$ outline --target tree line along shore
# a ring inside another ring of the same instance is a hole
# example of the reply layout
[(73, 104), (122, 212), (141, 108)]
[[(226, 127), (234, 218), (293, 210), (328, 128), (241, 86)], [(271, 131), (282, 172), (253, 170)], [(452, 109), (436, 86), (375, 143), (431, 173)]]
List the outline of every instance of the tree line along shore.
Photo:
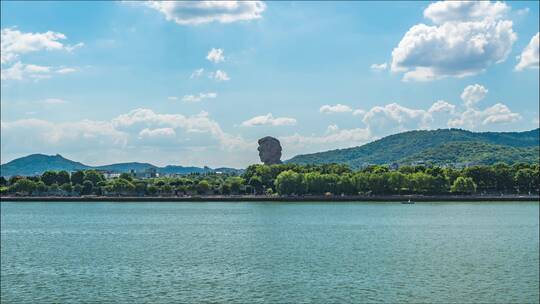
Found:
[(185, 198), (185, 200), (199, 200), (193, 197), (220, 200), (232, 199), (237, 200), (350, 200), (359, 199), (386, 200), (401, 199), (408, 196), (416, 199), (453, 200), (466, 197), (470, 200), (500, 199), (505, 200), (522, 197), (538, 197), (539, 189), (539, 165), (520, 163), (512, 166), (502, 163), (489, 166), (473, 166), (461, 169), (432, 166), (403, 166), (396, 170), (390, 170), (387, 166), (375, 165), (354, 171), (344, 164), (307, 165), (286, 164), (270, 165), (250, 165), (242, 175), (221, 174), (217, 173), (183, 175), (172, 177), (136, 178), (133, 174), (123, 173), (118, 177), (106, 179), (101, 172), (94, 170), (78, 171), (70, 173), (65, 171), (46, 171), (40, 176), (0, 178), (0, 193), (3, 199), (16, 198), (63, 198), (75, 200), (85, 198), (89, 200), (100, 198), (157, 198)]

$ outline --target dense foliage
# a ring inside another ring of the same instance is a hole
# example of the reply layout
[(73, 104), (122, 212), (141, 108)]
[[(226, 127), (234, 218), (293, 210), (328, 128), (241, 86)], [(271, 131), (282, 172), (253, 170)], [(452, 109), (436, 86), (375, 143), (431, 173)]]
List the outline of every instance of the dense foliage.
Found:
[(431, 130), (411, 131), (388, 136), (376, 141), (358, 147), (294, 156), (288, 163), (306, 164), (341, 163), (346, 164), (353, 168), (360, 168), (368, 164), (388, 164), (394, 162), (404, 164), (408, 164), (420, 161), (437, 165), (475, 162), (479, 164), (494, 164), (498, 162), (505, 162), (511, 164), (520, 162), (533, 163), (539, 163), (538, 150), (540, 129), (523, 132), (485, 132), (479, 133), (458, 129), (441, 129), (439, 130)]
[(118, 177), (106, 180), (100, 172), (95, 170), (78, 171), (71, 174), (65, 171), (47, 171), (40, 176), (26, 177), (15, 176), (8, 179), (0, 176), (0, 190), (3, 195), (53, 195), (68, 196), (91, 195), (126, 196), (157, 196), (254, 194), (259, 195), (347, 195), (442, 194), (471, 194), (478, 193), (501, 194), (520, 194), (539, 193), (539, 164), (516, 164), (511, 166), (502, 163), (491, 166), (472, 166), (460, 170), (451, 168), (416, 166), (404, 166), (392, 171), (386, 166), (373, 165), (357, 171), (351, 170), (348, 166), (340, 164), (308, 165), (285, 164), (268, 166), (264, 165), (250, 165), (241, 176), (213, 173), (143, 179), (137, 179), (125, 172)]

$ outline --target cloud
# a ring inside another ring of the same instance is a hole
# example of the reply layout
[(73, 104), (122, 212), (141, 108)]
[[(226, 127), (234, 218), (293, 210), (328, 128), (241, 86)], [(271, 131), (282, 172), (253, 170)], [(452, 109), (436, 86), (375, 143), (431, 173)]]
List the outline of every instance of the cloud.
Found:
[(372, 64), (370, 67), (371, 69), (375, 71), (379, 71), (386, 70), (388, 66), (388, 65), (385, 61), (384, 63), (378, 64)]
[(166, 98), (171, 101), (175, 101), (178, 100), (178, 97), (174, 96), (170, 96)]
[(527, 69), (539, 69), (539, 47), (540, 49), (539, 42), (539, 34), (537, 31), (537, 34), (531, 38), (530, 42), (524, 49), (519, 57), (520, 62), (516, 65), (515, 70), (520, 71)]
[(477, 1), (441, 1), (430, 4), (424, 11), (424, 17), (431, 20), (434, 24), (442, 24), (447, 22), (464, 21), (481, 21), (487, 18), (496, 19), (502, 18), (511, 10), (505, 3), (501, 2)]
[(159, 137), (163, 137), (168, 138), (176, 136), (176, 131), (172, 128), (161, 128), (153, 129), (145, 128), (139, 132), (139, 137), (142, 138), (148, 137), (152, 138)]
[(186, 116), (181, 114), (159, 114), (149, 109), (139, 108), (118, 116), (111, 121), (112, 124), (116, 130), (130, 133), (139, 132), (145, 128), (151, 129), (162, 128), (170, 128), (174, 129), (178, 137), (184, 138), (189, 136), (200, 135), (198, 140), (208, 143), (208, 135), (219, 143), (222, 148), (228, 150), (240, 149), (249, 145), (239, 136), (235, 136), (227, 133), (222, 130), (218, 123), (210, 118), (208, 113), (203, 111), (198, 114), (190, 116)]
[(261, 18), (266, 6), (262, 1), (149, 1), (148, 6), (162, 13), (168, 21), (173, 21), (181, 25), (196, 25), (213, 22), (228, 23), (257, 19)]
[(187, 102), (192, 102), (194, 103), (199, 102), (205, 99), (213, 99), (217, 97), (217, 94), (212, 92), (207, 92), (209, 93), (200, 93), (197, 95), (184, 95), (182, 99), (182, 101)]
[(424, 12), (425, 17), (433, 21), (436, 25), (416, 24), (408, 30), (392, 53), (391, 71), (395, 72), (404, 73), (403, 81), (431, 81), (447, 77), (464, 77), (477, 74), (485, 70), (493, 64), (501, 63), (506, 60), (517, 37), (512, 28), (512, 21), (500, 19), (508, 9), (505, 4), (486, 2), (473, 2), (469, 3), (453, 2), (439, 2), (429, 5)]
[(488, 92), (486, 88), (481, 85), (477, 84), (473, 85), (470, 85), (466, 87), (461, 95), (461, 99), (462, 99), (466, 107), (474, 107), (480, 100), (484, 99)]
[[(146, 153), (141, 160), (148, 161), (152, 156), (155, 162), (162, 162), (161, 157), (166, 155), (173, 160), (188, 160), (202, 164), (217, 164), (222, 165), (228, 161), (224, 158), (214, 162), (209, 158), (225, 151), (241, 152), (251, 148), (256, 158), (256, 142), (246, 142), (241, 136), (225, 132), (216, 121), (212, 119), (207, 112), (191, 115), (157, 113), (149, 109), (140, 108), (128, 112), (106, 121), (87, 120), (66, 122), (55, 122), (38, 119), (25, 119), (10, 121), (1, 121), (2, 147), (2, 157), (17, 156), (33, 153), (57, 153), (78, 154), (78, 161), (91, 155), (100, 162), (109, 161), (113, 155), (120, 155), (115, 161), (137, 158), (142, 153)], [(230, 157), (240, 164), (242, 158)], [(246, 155), (242, 155), (245, 161)]]
[(74, 68), (61, 68), (57, 70), (56, 73), (62, 74), (66, 74), (75, 72), (78, 70)]
[(280, 140), (284, 149), (284, 153), (291, 156), (298, 154), (302, 154), (320, 151), (323, 150), (345, 148), (356, 146), (366, 143), (374, 139), (369, 130), (366, 128), (341, 129), (335, 124), (327, 127), (325, 134), (319, 136), (314, 134), (306, 136), (296, 133), (292, 135), (279, 137)]
[(483, 110), (479, 110), (472, 108), (468, 108), (455, 119), (453, 119), (448, 122), (448, 126), (453, 127), (463, 127), (471, 129), (475, 129), (479, 127), (493, 124), (510, 123), (518, 121), (522, 118), (520, 114), (512, 112), (507, 106), (501, 103), (498, 103)]
[(297, 122), (296, 119), (287, 117), (278, 117), (274, 118), (272, 114), (268, 113), (269, 114), (254, 117), (248, 120), (244, 121), (241, 125), (246, 127), (261, 126), (289, 126), (296, 125)]
[(324, 114), (339, 113), (352, 112), (353, 110), (349, 106), (340, 104), (335, 104), (337, 105), (324, 105), (320, 107), (319, 112)]
[(461, 96), (465, 106), (465, 110), (459, 111), (455, 105), (443, 100), (439, 100), (433, 103), (427, 110), (410, 108), (394, 103), (389, 104), (382, 106), (376, 106), (367, 111), (362, 120), (372, 136), (383, 136), (403, 131), (419, 129), (430, 129), (450, 127), (462, 127), (474, 130), (483, 130), (490, 126), (501, 124), (513, 123), (521, 119), (521, 115), (513, 112), (506, 105), (499, 103), (484, 109), (478, 109), (474, 107), (478, 101), (482, 100), (488, 91), (485, 87), (477, 84), (466, 87)]
[(14, 28), (5, 28), (1, 30), (1, 64), (5, 64), (17, 60), (21, 54), (23, 54), (45, 50), (62, 50), (71, 51), (75, 48), (82, 46), (82, 42), (73, 46), (66, 45), (61, 42), (67, 38), (63, 33), (49, 31), (42, 33), (24, 33)]
[(365, 115), (366, 111), (362, 109), (358, 109), (354, 110), (352, 114), (355, 116), (361, 116)]
[(195, 79), (201, 77), (203, 75), (204, 71), (204, 70), (205, 69), (202, 68), (198, 69), (192, 72), (191, 76), (190, 77), (191, 79)]
[(221, 70), (216, 70), (218, 71), (212, 72), (209, 74), (209, 78), (213, 79), (219, 82), (224, 81), (228, 81), (231, 79), (227, 74), (226, 72)]
[(208, 60), (214, 63), (217, 63), (225, 61), (224, 53), (225, 52), (221, 49), (212, 48), (209, 52), (206, 58)]
[(14, 152), (30, 153), (45, 152), (54, 153), (60, 151), (64, 152), (75, 151), (84, 151), (89, 149), (110, 147), (114, 146), (119, 148), (124, 147), (127, 142), (127, 135), (120, 131), (116, 130), (110, 122), (85, 120), (74, 122), (53, 123), (49, 121), (37, 119), (24, 119), (8, 122), (2, 121), (1, 125), (2, 141), (2, 149), (9, 147)]
[(452, 114), (455, 112), (456, 106), (447, 102), (443, 100), (438, 100), (429, 108), (427, 112), (430, 114), (439, 113), (444, 113), (444, 112)]
[(76, 71), (75, 69), (71, 68), (56, 68), (48, 66), (43, 66), (31, 64), (24, 64), (19, 61), (6, 68), (2, 68), (0, 72), (0, 76), (1, 80), (17, 80), (19, 81), (27, 79), (31, 79), (35, 80), (51, 78), (54, 74), (63, 74), (70, 73)]
[(0, 80), (22, 80), (29, 77), (36, 79), (46, 78), (50, 78), (49, 71), (50, 73), (50, 67), (45, 66), (31, 65), (24, 64), (20, 62), (17, 62), (11, 66), (7, 68), (2, 68), (0, 73), (1, 73)]
[(425, 110), (407, 108), (396, 103), (392, 103), (384, 106), (376, 106), (367, 111), (362, 120), (373, 135), (383, 135), (390, 134), (407, 130), (418, 129), (425, 129), (429, 127), (429, 123), (433, 121), (431, 115)]

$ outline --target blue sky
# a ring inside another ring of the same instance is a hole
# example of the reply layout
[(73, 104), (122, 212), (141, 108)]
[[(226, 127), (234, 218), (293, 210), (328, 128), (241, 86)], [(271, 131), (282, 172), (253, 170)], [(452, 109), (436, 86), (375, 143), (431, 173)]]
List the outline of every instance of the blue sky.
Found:
[(2, 132), (1, 163), (32, 153), (59, 154), (89, 164), (135, 161), (168, 164), (242, 167), (257, 162), (256, 139), (270, 134), (281, 140), (285, 159), (298, 154), (360, 145), (393, 133), (412, 129), (461, 128), (477, 131), (518, 131), (538, 128), (539, 77), (538, 72), (538, 2), (386, 2), (188, 2), (1, 2), (2, 56), (1, 110)]

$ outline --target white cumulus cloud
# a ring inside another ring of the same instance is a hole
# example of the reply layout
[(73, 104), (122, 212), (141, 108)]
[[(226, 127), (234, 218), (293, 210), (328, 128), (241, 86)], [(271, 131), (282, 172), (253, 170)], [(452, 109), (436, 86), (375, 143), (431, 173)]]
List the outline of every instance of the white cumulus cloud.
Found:
[(515, 68), (517, 71), (521, 71), (525, 69), (538, 69), (540, 64), (539, 57), (539, 33), (532, 37), (528, 45), (524, 49), (519, 57), (519, 62)]
[(177, 134), (173, 128), (161, 128), (153, 129), (145, 128), (139, 132), (139, 137), (143, 138), (146, 137), (173, 137)]
[(182, 99), (182, 101), (187, 102), (191, 102), (196, 103), (194, 102), (199, 102), (205, 99), (213, 99), (217, 97), (217, 93), (209, 92), (207, 93), (200, 93), (197, 95), (184, 95)]
[(25, 33), (20, 31), (15, 28), (5, 28), (1, 30), (1, 64), (5, 64), (16, 60), (22, 54), (44, 50), (62, 50), (71, 51), (75, 48), (82, 46), (84, 44), (80, 43), (72, 47), (61, 42), (67, 38), (63, 33), (49, 31), (42, 33)]
[(475, 129), (483, 126), (495, 124), (508, 123), (516, 122), (522, 118), (520, 114), (512, 112), (507, 106), (501, 103), (498, 103), (483, 110), (478, 110), (470, 107), (460, 114), (458, 118), (453, 119), (448, 122), (448, 126), (453, 127), (464, 127), (470, 129)]
[(486, 2), (439, 2), (429, 5), (424, 12), (425, 16), (433, 21), (435, 25), (418, 24), (413, 26), (408, 30), (392, 53), (391, 71), (404, 73), (403, 81), (431, 81), (447, 77), (463, 77), (477, 74), (485, 70), (491, 65), (505, 61), (508, 56), (517, 37), (512, 28), (512, 21), (501, 19), (508, 8), (505, 4)]
[(225, 23), (229, 23), (246, 20), (251, 20), (261, 18), (266, 6), (262, 1), (149, 1), (148, 6), (162, 13), (167, 20), (176, 22), (181, 25), (195, 25), (213, 22)]
[(221, 49), (212, 48), (207, 55), (206, 59), (214, 63), (217, 63), (225, 61), (224, 53), (225, 52)]
[(505, 3), (501, 2), (477, 1), (440, 1), (430, 4), (424, 11), (424, 17), (431, 20), (434, 24), (441, 24), (446, 22), (459, 21), (481, 21), (487, 18), (499, 19), (505, 16), (511, 9)]
[(261, 126), (291, 126), (297, 123), (296, 119), (287, 117), (273, 117), (272, 113), (269, 113), (265, 115), (256, 116), (248, 120), (244, 121), (241, 125), (246, 127)]
[(470, 85), (466, 87), (460, 97), (463, 101), (466, 107), (472, 107), (476, 105), (480, 100), (484, 99), (488, 92), (486, 88), (481, 85), (477, 84), (473, 85)]
[(324, 105), (320, 107), (319, 112), (324, 114), (339, 113), (352, 112), (353, 110), (352, 108), (346, 105), (341, 104), (337, 104), (335, 105)]
[(25, 64), (19, 61), (6, 68), (2, 68), (0, 72), (0, 76), (1, 80), (20, 80), (31, 79), (35, 80), (51, 78), (54, 74), (64, 74), (71, 73), (77, 70), (73, 68), (57, 68), (48, 66), (44, 66), (32, 64)]
[(219, 82), (225, 81), (229, 81), (231, 79), (225, 71), (219, 70), (214, 71), (216, 72), (212, 72), (209, 74), (209, 78), (213, 79)]
[(384, 63), (378, 64), (373, 64), (369, 67), (373, 70), (378, 71), (386, 70), (388, 66), (388, 65), (385, 61)]

